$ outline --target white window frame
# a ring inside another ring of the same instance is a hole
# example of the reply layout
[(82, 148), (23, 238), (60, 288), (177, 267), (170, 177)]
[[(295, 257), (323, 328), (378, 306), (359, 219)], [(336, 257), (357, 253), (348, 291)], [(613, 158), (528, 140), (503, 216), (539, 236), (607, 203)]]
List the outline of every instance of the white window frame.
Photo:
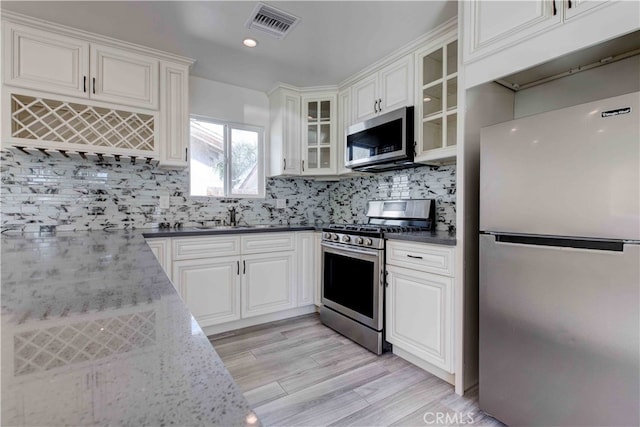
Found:
[[(200, 121), (204, 121), (224, 127), (224, 152), (225, 156), (224, 163), (224, 196), (213, 196), (191, 195), (191, 176), (189, 180), (189, 193), (191, 197), (216, 198), (241, 198), (264, 199), (266, 189), (265, 166), (264, 143), (264, 127), (221, 120), (201, 115), (191, 114), (189, 117)], [(231, 158), (232, 154), (231, 147), (231, 137), (232, 129), (251, 131), (258, 133), (258, 152), (257, 156), (258, 176), (258, 194), (241, 194), (232, 192), (231, 179)]]

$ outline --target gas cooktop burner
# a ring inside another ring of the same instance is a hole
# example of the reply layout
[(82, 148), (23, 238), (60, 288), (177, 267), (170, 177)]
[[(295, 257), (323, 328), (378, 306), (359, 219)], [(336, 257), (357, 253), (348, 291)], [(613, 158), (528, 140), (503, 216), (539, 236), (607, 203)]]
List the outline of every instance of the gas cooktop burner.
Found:
[(332, 231), (337, 231), (361, 233), (379, 234), (401, 232), (429, 231), (431, 227), (425, 226), (403, 225), (382, 225), (360, 224), (332, 224), (327, 228)]

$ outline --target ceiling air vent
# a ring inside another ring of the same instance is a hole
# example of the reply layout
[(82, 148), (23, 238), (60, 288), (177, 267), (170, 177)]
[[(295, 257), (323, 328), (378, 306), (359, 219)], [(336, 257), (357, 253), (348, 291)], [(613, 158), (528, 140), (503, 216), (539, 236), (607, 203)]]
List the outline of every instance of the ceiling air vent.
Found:
[(300, 20), (300, 18), (263, 3), (258, 3), (254, 9), (251, 16), (246, 24), (247, 28), (258, 30), (278, 39), (283, 39), (297, 24)]

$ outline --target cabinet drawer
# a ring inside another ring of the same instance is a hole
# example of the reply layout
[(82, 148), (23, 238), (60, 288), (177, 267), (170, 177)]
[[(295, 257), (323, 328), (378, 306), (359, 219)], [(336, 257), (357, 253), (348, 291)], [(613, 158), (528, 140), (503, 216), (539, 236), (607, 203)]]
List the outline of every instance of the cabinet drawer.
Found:
[(395, 241), (387, 241), (386, 260), (387, 264), (392, 265), (453, 277), (454, 271), (454, 248), (437, 245), (414, 243), (410, 243)]
[(227, 237), (201, 237), (179, 238), (173, 240), (173, 261), (220, 256), (231, 256), (240, 254), (240, 238), (237, 236)]
[(242, 254), (266, 253), (270, 252), (294, 250), (295, 246), (295, 237), (293, 233), (274, 233), (266, 233), (247, 235), (241, 236), (241, 246)]

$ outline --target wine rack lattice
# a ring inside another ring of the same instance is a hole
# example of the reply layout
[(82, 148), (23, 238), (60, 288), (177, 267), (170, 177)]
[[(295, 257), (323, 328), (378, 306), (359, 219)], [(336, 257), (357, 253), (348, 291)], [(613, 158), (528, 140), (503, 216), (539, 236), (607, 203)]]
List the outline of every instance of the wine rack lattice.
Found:
[(116, 354), (120, 354), (155, 344), (156, 340), (155, 311), (147, 311), (118, 316), (24, 332), (14, 335), (14, 375), (18, 376), (53, 369), (71, 364), (95, 360)]
[(18, 94), (11, 94), (11, 133), (13, 137), (39, 141), (49, 141), (85, 145), (89, 147), (107, 147), (119, 149), (154, 152), (154, 139), (155, 119), (153, 115), (113, 109), (57, 100), (48, 99)]

